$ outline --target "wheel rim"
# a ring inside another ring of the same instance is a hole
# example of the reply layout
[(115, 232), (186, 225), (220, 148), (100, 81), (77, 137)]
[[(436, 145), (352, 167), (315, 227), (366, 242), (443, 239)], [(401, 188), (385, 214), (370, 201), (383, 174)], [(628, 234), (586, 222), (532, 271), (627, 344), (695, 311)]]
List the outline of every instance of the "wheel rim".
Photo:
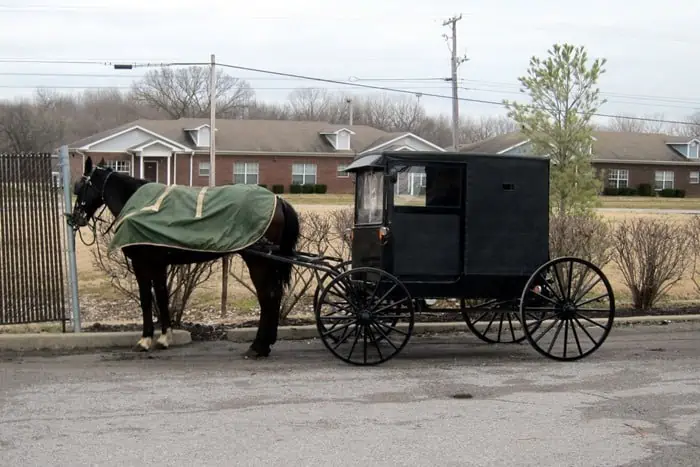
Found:
[[(612, 327), (615, 313), (614, 293), (608, 279), (599, 268), (588, 261), (577, 258), (565, 257), (553, 260), (540, 267), (531, 277), (523, 292), (520, 305), (521, 319), (526, 321), (525, 334), (529, 342), (539, 353), (555, 360), (568, 361), (576, 360), (586, 357), (598, 349), (606, 339)], [(533, 319), (535, 313), (540, 316)]]
[(390, 274), (375, 268), (358, 268), (338, 274), (324, 289), (319, 298), (315, 312), (318, 332), (325, 346), (338, 358), (348, 363), (359, 365), (376, 365), (387, 361), (399, 353), (409, 340), (414, 325), (414, 305), (409, 293), (403, 284)]

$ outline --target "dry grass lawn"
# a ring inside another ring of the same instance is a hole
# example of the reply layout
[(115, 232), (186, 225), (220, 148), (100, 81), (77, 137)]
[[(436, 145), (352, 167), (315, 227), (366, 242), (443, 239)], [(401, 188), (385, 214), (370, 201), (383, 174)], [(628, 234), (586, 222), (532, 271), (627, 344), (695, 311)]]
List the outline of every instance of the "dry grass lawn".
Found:
[[(125, 305), (120, 294), (110, 285), (106, 277), (94, 266), (91, 251), (92, 247), (86, 247), (79, 240), (76, 244), (79, 276), (79, 286), (86, 322), (91, 321), (91, 309), (102, 308), (101, 303), (107, 302), (118, 303), (119, 312), (114, 315), (120, 319), (140, 319), (140, 312), (135, 302)], [(221, 273), (219, 269), (208, 282), (195, 291), (185, 320), (206, 321), (217, 321), (221, 291)], [(257, 319), (256, 307), (257, 302), (254, 296), (242, 285), (232, 279), (228, 282), (229, 294), (229, 316), (226, 320)], [(324, 213), (350, 206), (351, 198), (347, 196), (348, 202), (342, 202), (345, 197), (339, 196), (329, 197), (332, 202), (322, 204), (323, 195), (299, 195), (293, 199), (294, 205), (300, 212), (311, 212)], [(680, 281), (671, 290), (665, 302), (685, 302), (700, 301), (700, 295), (691, 279)], [(687, 220), (687, 215), (670, 213), (666, 214), (605, 212), (602, 216), (614, 223), (638, 217), (659, 217), (672, 222), (682, 222)], [(614, 263), (610, 263), (604, 269), (612, 283), (619, 304), (629, 303), (630, 295), (623, 281), (622, 275)], [(242, 264), (236, 256), (233, 267), (240, 269)], [(91, 233), (84, 232), (85, 240), (91, 242)], [(296, 315), (309, 312), (301, 310)]]

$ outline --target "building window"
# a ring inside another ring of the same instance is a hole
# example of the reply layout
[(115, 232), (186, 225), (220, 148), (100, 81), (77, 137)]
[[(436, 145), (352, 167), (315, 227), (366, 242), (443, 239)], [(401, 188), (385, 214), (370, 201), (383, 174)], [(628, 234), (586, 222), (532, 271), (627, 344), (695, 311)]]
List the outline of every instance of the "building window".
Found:
[(199, 162), (198, 167), (199, 172), (199, 176), (204, 177), (208, 177), (210, 174), (210, 163), (208, 162)]
[(689, 183), (692, 184), (700, 184), (700, 171), (691, 171), (689, 175)]
[(130, 174), (130, 161), (120, 160), (111, 160), (106, 162), (107, 167), (111, 168), (113, 171), (117, 172)]
[(688, 158), (694, 159), (698, 159), (700, 156), (700, 145), (695, 141), (694, 141), (689, 144), (688, 153)]
[(317, 169), (316, 164), (305, 163), (307, 164), (292, 164), (292, 184), (316, 184), (316, 177)]
[(608, 186), (612, 188), (627, 188), (629, 183), (629, 171), (626, 169), (609, 169), (608, 174)]
[(347, 178), (349, 177), (349, 173), (344, 171), (348, 166), (348, 164), (338, 164), (337, 169), (337, 177), (340, 178)]
[(674, 171), (655, 171), (655, 189), (657, 190), (670, 189), (674, 188)]
[(250, 162), (238, 162), (234, 164), (234, 175), (233, 180), (235, 184), (259, 184), (259, 164)]

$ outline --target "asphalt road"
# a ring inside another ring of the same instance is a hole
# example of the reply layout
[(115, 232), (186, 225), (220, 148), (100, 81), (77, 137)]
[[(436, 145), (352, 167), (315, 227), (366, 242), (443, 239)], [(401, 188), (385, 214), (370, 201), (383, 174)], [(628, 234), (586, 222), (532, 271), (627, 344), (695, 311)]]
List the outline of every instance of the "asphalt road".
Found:
[[(0, 355), (0, 466), (139, 466), (313, 466), (320, 465), (365, 466), (700, 466), (700, 325), (672, 324), (667, 326), (616, 328), (602, 349), (582, 362), (562, 363), (546, 360), (527, 346), (489, 346), (468, 335), (413, 339), (399, 357), (376, 368), (349, 367), (333, 358), (318, 341), (278, 343), (267, 361), (242, 360), (238, 355), (246, 346), (224, 342), (200, 343), (147, 356), (124, 351), (73, 355)], [(468, 393), (473, 398), (454, 398)]]

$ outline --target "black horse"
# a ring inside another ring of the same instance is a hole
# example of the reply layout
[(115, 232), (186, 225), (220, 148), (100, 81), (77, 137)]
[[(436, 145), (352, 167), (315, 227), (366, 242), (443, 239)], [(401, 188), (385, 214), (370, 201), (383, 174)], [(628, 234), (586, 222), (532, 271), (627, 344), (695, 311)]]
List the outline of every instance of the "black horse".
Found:
[[(201, 263), (221, 258), (228, 253), (190, 251), (154, 245), (131, 245), (123, 248), (123, 252), (130, 261), (138, 284), (143, 318), (142, 338), (136, 343), (139, 349), (147, 351), (153, 346), (154, 328), (152, 312), (152, 287), (158, 305), (162, 333), (155, 345), (168, 349), (172, 339), (171, 319), (168, 307), (167, 270), (168, 265)], [(242, 250), (238, 252), (246, 263), (254, 286), (261, 310), (257, 335), (245, 355), (247, 357), (267, 357), (277, 338), (281, 300), (285, 289), (290, 283), (292, 264), (285, 262), (277, 261)], [(149, 182), (98, 165), (94, 167), (91, 157), (86, 158), (83, 177), (75, 183), (74, 193), (77, 197), (73, 212), (68, 221), (75, 230), (88, 225), (101, 205), (106, 205), (116, 219), (131, 196), (142, 186)], [(298, 214), (288, 202), (279, 197), (272, 220), (263, 237), (265, 241), (277, 247), (282, 255), (293, 255), (300, 233)]]

